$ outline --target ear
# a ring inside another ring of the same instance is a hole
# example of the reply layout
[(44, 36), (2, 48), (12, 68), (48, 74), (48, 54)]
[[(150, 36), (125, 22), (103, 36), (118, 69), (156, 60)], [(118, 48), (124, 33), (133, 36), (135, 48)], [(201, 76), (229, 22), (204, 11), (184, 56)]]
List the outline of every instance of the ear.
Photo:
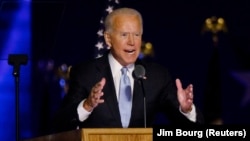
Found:
[(104, 31), (104, 36), (105, 42), (110, 48), (111, 46), (111, 38), (109, 33), (105, 32)]

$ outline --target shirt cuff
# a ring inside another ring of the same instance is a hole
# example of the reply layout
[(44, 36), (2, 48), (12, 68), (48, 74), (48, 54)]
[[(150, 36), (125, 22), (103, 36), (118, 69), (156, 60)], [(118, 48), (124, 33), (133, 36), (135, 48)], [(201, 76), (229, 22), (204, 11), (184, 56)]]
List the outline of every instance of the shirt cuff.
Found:
[(196, 110), (194, 104), (192, 106), (192, 110), (190, 112), (186, 113), (185, 113), (181, 111), (181, 107), (179, 107), (179, 111), (190, 120), (194, 122), (196, 122)]
[(85, 121), (89, 116), (91, 113), (92, 112), (88, 112), (85, 108), (84, 110), (83, 104), (86, 99), (82, 100), (84, 101), (81, 101), (77, 108), (78, 117), (81, 122)]

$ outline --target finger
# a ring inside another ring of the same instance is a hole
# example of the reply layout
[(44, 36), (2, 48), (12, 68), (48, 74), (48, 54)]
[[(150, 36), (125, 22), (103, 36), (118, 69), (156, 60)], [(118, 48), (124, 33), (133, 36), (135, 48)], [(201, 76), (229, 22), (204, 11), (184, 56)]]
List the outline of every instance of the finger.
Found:
[(186, 99), (193, 99), (193, 93), (194, 92), (190, 91), (190, 89), (186, 88), (184, 91)]
[(103, 77), (100, 82), (101, 89), (102, 88), (103, 88), (106, 82), (106, 79)]
[(193, 85), (191, 84), (187, 87), (191, 93), (192, 91), (193, 93)]
[(189, 100), (193, 100), (193, 94), (190, 94), (190, 92), (187, 99)]
[(180, 79), (177, 78), (176, 81), (176, 86), (178, 90), (181, 90), (182, 88), (182, 84), (180, 80)]
[(100, 103), (104, 103), (104, 99), (100, 99), (96, 102)]
[(104, 100), (102, 99), (101, 98), (98, 102), (98, 104), (104, 103)]
[(191, 91), (189, 94), (190, 99), (191, 98), (193, 98), (193, 93)]
[(193, 86), (194, 85), (190, 84), (187, 89), (188, 89), (188, 96), (191, 98), (193, 98)]
[(103, 78), (97, 83), (96, 84), (93, 88), (94, 89), (94, 93), (95, 91), (96, 93), (101, 91), (103, 88), (106, 82), (106, 80), (107, 79)]
[(92, 94), (91, 98), (91, 102), (92, 101), (96, 103), (96, 101), (100, 99), (102, 95), (103, 97), (104, 93), (102, 91), (97, 93)]
[(106, 80), (107, 79), (103, 78), (95, 85), (95, 88), (101, 88), (101, 90), (104, 86), (106, 82)]
[(94, 99), (100, 99), (101, 97), (102, 95), (103, 97), (103, 92), (101, 91), (102, 92), (95, 93), (93, 96)]
[(104, 100), (99, 98), (102, 96), (103, 96), (103, 94), (102, 90), (106, 82), (106, 80), (107, 79), (103, 78), (98, 82), (96, 83), (94, 87), (92, 87), (91, 93), (88, 99), (89, 99), (90, 104), (93, 105), (94, 105), (94, 107), (98, 105), (98, 103), (103, 103), (104, 101)]
[(95, 107), (99, 104), (102, 103), (104, 103), (104, 99), (96, 98), (98, 99), (93, 99), (91, 102), (94, 108)]
[(193, 103), (193, 99), (188, 99), (189, 104), (190, 103)]
[(95, 93), (97, 93), (101, 91), (102, 89), (102, 85), (101, 87), (100, 83), (98, 83), (93, 87), (92, 91)]

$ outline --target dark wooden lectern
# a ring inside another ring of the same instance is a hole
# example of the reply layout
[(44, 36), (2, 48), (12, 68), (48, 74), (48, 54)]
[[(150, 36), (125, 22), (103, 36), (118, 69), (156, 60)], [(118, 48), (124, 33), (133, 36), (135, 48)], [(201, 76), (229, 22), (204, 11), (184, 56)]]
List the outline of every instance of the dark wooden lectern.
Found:
[(153, 129), (151, 128), (84, 128), (86, 129), (82, 129), (71, 131), (65, 132), (49, 135), (44, 136), (31, 139), (24, 141), (152, 141), (153, 139), (152, 132), (153, 134)]

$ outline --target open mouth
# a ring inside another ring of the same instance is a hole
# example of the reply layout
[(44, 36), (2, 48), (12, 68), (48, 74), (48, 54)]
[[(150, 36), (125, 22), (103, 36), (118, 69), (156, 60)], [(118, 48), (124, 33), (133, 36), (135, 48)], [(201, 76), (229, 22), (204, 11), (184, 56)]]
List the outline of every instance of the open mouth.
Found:
[(135, 52), (135, 50), (125, 50), (126, 53), (130, 54), (134, 54)]

